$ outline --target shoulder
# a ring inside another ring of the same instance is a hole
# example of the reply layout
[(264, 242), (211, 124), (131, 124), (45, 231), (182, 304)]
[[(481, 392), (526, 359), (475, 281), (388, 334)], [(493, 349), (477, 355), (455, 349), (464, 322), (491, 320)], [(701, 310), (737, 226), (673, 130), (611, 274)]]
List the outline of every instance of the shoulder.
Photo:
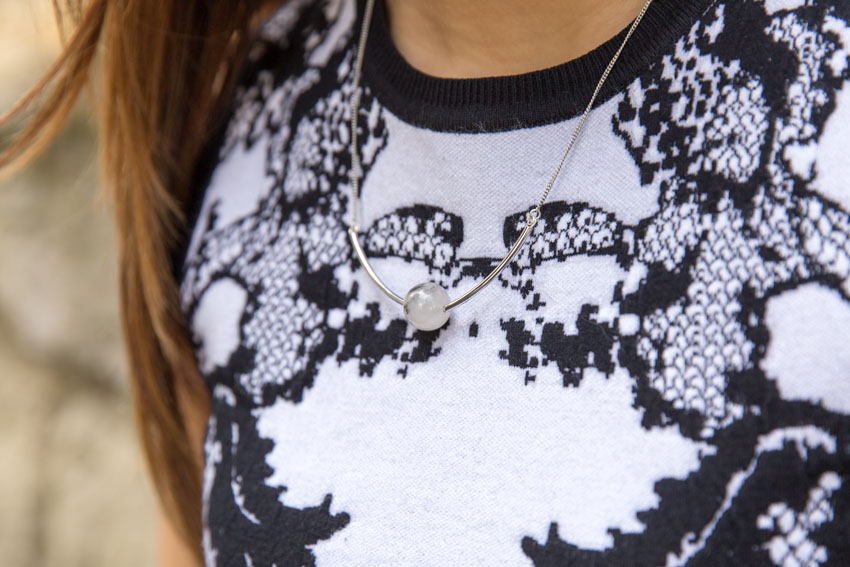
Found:
[[(286, 176), (289, 159), (314, 159), (315, 141), (321, 136), (335, 136), (346, 122), (343, 100), (351, 90), (340, 80), (350, 74), (358, 6), (357, 0), (289, 0), (269, 16), (258, 29), (229, 102), (226, 118), (210, 141), (196, 169), (194, 199), (188, 215), (186, 242), (180, 249), (183, 305), (191, 313), (193, 303), (210, 282), (191, 266), (212, 258), (219, 250), (202, 251), (203, 239), (226, 234), (233, 249), (240, 248), (252, 232), (236, 225), (273, 209), (267, 200), (277, 197)], [(299, 142), (297, 153), (290, 151)]]
[[(796, 180), (805, 183), (813, 180), (818, 170), (836, 172), (841, 164), (834, 159), (834, 148), (850, 141), (850, 2), (821, 0), (719, 0), (712, 3), (685, 36), (681, 37), (665, 56), (627, 90), (618, 117), (618, 130), (633, 148), (645, 180), (664, 169), (674, 168), (687, 178), (704, 172), (725, 185), (730, 182), (747, 183), (760, 176), (762, 183), (779, 184)], [(654, 139), (642, 135), (645, 128), (657, 133)], [(839, 192), (849, 192), (845, 183)]]
[(295, 100), (317, 83), (324, 74), (335, 73), (341, 57), (349, 46), (357, 14), (357, 0), (294, 0), (285, 3), (261, 24), (247, 57), (231, 105), (231, 115), (224, 142), (221, 147), (220, 157), (224, 157), (235, 144), (241, 143), (250, 146), (260, 134), (277, 130), (285, 120), (289, 102)]

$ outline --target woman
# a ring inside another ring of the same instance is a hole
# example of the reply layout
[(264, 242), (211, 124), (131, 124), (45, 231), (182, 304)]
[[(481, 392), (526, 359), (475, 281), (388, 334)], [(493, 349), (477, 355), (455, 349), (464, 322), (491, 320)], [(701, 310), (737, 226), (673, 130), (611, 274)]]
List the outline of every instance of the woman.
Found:
[[(6, 157), (16, 158), (61, 122), (85, 78), (98, 43), (104, 46), (102, 133), (105, 165), (120, 229), (124, 320), (142, 437), (165, 513), (163, 564), (252, 565), (838, 565), (850, 562), (846, 532), (850, 524), (850, 191), (845, 149), (850, 138), (850, 9), (844, 3), (698, 0), (526, 2), (387, 2), (294, 1), (278, 6), (225, 3), (118, 3), (94, 0), (49, 78), (56, 88)], [(445, 313), (443, 307), (486, 278), (504, 258), (510, 258), (488, 287)], [(599, 78), (624, 46), (604, 84)]]

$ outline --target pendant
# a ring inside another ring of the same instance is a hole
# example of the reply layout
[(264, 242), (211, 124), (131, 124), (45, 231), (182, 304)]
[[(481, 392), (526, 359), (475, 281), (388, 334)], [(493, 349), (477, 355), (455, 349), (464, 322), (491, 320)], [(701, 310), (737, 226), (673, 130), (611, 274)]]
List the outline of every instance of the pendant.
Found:
[(438, 284), (431, 282), (425, 282), (412, 287), (406, 295), (403, 304), (403, 310), (407, 321), (421, 331), (433, 331), (443, 326), (449, 320), (449, 312), (445, 307), (450, 301), (448, 293)]
[(539, 218), (539, 210), (535, 208), (528, 213), (526, 225), (509, 252), (489, 274), (472, 288), (454, 300), (450, 300), (447, 291), (436, 283), (430, 282), (421, 283), (411, 288), (404, 299), (388, 288), (372, 268), (358, 239), (358, 228), (356, 224), (350, 225), (348, 229), (349, 238), (358, 260), (370, 278), (387, 297), (403, 306), (403, 311), (407, 321), (418, 329), (424, 331), (432, 331), (440, 328), (449, 320), (449, 311), (455, 307), (464, 303), (490, 283), (517, 254)]

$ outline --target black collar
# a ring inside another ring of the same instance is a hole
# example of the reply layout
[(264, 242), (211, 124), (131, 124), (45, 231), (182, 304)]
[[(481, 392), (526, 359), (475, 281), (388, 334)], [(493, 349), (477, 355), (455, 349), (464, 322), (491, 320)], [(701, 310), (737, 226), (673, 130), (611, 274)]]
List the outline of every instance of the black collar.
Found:
[[(581, 114), (599, 78), (626, 34), (627, 29), (587, 54), (557, 66), (525, 74), (473, 79), (443, 79), (424, 74), (410, 66), (396, 49), (391, 39), (383, 0), (377, 0), (364, 62), (364, 82), (387, 109), (406, 122), (432, 130), (465, 132), (502, 131), (557, 122)], [(683, 36), (715, 0), (655, 0), (615, 65), (597, 101), (597, 105), (614, 96), (665, 54), (671, 52), (677, 40)], [(359, 28), (363, 5), (360, 0), (357, 28)]]

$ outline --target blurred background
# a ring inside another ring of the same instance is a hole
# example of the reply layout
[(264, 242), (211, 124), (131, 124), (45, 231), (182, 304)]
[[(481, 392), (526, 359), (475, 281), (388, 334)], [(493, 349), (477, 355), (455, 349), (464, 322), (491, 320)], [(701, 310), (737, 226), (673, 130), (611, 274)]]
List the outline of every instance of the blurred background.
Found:
[[(9, 178), (0, 178), (0, 567), (153, 566), (156, 551), (154, 502), (134, 430), (120, 335), (112, 225), (106, 202), (98, 198), (98, 180), (93, 126), (84, 108), (79, 108), (60, 137), (38, 161)], [(0, 115), (35, 82), (59, 52), (59, 41), (50, 0), (0, 0)], [(8, 140), (9, 131), (0, 131), (0, 140)]]

